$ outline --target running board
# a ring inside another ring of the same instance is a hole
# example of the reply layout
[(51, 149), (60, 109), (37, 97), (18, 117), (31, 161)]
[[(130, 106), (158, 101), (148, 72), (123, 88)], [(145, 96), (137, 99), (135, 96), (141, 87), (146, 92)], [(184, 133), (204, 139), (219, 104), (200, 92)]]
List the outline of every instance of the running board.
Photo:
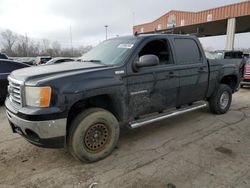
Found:
[(204, 108), (208, 105), (204, 102), (199, 102), (190, 106), (179, 109), (174, 111), (158, 114), (155, 116), (142, 119), (135, 121), (133, 121), (129, 123), (129, 127), (133, 129), (136, 128), (140, 127), (144, 125), (150, 124), (161, 120), (176, 116), (189, 112), (197, 110), (203, 108)]

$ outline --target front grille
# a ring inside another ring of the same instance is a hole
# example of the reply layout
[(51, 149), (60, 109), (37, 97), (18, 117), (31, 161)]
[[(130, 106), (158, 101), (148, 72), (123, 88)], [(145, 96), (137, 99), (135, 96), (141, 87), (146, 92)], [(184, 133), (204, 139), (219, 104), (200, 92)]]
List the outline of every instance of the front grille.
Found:
[(9, 84), (8, 88), (9, 96), (10, 101), (19, 106), (21, 106), (22, 102), (22, 92), (21, 90), (22, 82), (14, 79), (10, 77), (8, 77)]

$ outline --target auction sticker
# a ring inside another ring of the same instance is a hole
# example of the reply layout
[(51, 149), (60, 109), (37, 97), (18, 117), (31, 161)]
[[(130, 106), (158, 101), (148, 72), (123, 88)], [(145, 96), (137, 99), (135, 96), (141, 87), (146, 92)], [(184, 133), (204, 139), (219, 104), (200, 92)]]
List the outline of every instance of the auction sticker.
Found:
[(121, 44), (117, 47), (119, 48), (123, 48), (130, 49), (135, 45), (133, 44)]

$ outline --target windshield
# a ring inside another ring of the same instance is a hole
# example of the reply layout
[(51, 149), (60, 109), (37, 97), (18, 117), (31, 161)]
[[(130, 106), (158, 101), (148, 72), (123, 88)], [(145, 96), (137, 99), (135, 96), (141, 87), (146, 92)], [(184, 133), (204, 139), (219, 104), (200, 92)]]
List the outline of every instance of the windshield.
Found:
[(115, 65), (123, 63), (124, 57), (126, 57), (134, 46), (136, 42), (136, 38), (116, 38), (114, 39), (108, 40), (103, 42), (82, 56), (81, 58), (83, 62), (92, 62), (105, 65)]

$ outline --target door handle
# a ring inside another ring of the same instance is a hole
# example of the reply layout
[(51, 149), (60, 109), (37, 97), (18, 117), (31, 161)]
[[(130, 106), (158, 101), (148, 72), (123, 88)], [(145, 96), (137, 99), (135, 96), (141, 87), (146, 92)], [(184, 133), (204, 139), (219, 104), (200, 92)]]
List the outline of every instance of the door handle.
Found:
[(207, 73), (208, 72), (204, 67), (200, 67), (198, 71), (200, 73)]
[(173, 72), (169, 72), (167, 76), (166, 74), (166, 78), (171, 78), (178, 77), (178, 75)]

